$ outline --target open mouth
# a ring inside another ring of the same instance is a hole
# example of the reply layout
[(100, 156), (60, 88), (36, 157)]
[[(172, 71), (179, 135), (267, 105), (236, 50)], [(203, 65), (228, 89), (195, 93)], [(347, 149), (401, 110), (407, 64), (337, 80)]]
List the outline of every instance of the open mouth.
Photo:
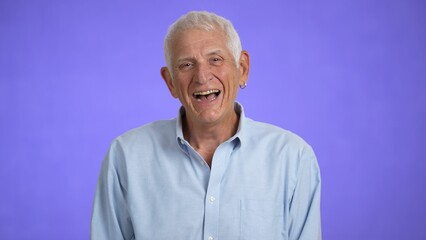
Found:
[(211, 89), (213, 90), (202, 91), (193, 93), (194, 98), (198, 101), (206, 101), (204, 100), (212, 101), (214, 100), (220, 95), (221, 91), (217, 89)]

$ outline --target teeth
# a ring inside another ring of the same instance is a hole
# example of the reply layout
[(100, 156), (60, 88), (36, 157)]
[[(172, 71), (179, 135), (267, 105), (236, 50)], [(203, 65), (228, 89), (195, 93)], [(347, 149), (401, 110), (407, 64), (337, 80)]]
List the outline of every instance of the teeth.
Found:
[(195, 92), (194, 95), (197, 96), (208, 95), (213, 93), (217, 93), (221, 91), (218, 90), (216, 89), (214, 90), (210, 90), (198, 92)]

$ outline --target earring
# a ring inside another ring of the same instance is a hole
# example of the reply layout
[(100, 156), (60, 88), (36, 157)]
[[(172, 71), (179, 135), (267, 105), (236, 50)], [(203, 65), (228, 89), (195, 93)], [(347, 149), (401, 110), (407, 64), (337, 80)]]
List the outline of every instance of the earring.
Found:
[(247, 87), (247, 83), (245, 82), (241, 85), (239, 85), (240, 89), (245, 89)]

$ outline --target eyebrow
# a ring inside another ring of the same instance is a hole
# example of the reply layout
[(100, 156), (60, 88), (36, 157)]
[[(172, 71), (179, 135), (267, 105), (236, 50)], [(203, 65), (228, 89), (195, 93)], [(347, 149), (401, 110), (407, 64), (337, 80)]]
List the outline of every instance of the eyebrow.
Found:
[(219, 49), (217, 50), (215, 50), (208, 53), (207, 56), (216, 55), (218, 55), (222, 53), (223, 51)]
[[(187, 56), (189, 57), (183, 57), (176, 60), (177, 63), (188, 61), (192, 61), (196, 58), (192, 56)], [(219, 55), (223, 52), (222, 50), (218, 49), (207, 53), (206, 56)]]
[(178, 63), (187, 61), (191, 61), (195, 59), (195, 57), (182, 57), (184, 58), (180, 58), (175, 61)]

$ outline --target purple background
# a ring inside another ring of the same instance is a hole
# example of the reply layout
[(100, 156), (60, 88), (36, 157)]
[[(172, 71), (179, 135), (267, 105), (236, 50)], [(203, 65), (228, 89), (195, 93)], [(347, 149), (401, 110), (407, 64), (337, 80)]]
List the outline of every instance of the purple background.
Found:
[(91, 207), (100, 165), (112, 139), (125, 131), (151, 121), (175, 117), (180, 103), (171, 97), (158, 71), (164, 65), (162, 45), (167, 28), (177, 17), (192, 9), (205, 9), (224, 15), (232, 21), (241, 35), (243, 47), (250, 52), (252, 68), (248, 86), (238, 97), (249, 117), (278, 125), (298, 133), (314, 147), (318, 157), (323, 179), (322, 204), (323, 238), (332, 240), (403, 239), (426, 239), (426, 162), (426, 2), (405, 0), (254, 1), (250, 0), (226, 1), (181, 0), (165, 1), (19, 1), (0, 0), (0, 7), (0, 195), (0, 239), (88, 239)]

